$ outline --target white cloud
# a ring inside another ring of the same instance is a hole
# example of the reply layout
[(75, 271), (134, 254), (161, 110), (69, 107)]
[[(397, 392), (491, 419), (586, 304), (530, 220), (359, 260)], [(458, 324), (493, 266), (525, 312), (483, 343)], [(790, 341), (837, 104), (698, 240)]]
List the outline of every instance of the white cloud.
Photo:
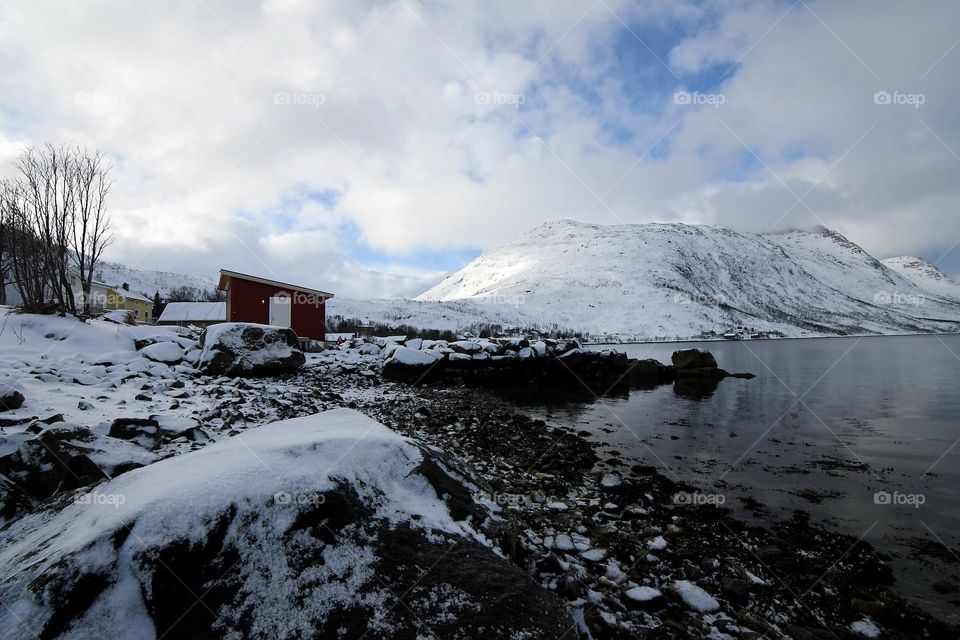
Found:
[[(0, 8), (0, 163), (24, 144), (69, 139), (106, 150), (114, 157), (116, 185), (112, 202), (117, 238), (110, 257), (141, 266), (209, 272), (227, 264), (361, 295), (408, 294), (428, 285), (440, 274), (398, 263), (386, 275), (352, 259), (350, 227), (375, 251), (408, 255), (411, 251), (493, 246), (542, 221), (566, 217), (608, 222), (680, 221), (722, 224), (750, 230), (825, 222), (881, 255), (932, 252), (960, 233), (957, 208), (960, 135), (953, 112), (960, 90), (954, 69), (960, 46), (937, 62), (955, 40), (958, 9), (948, 1), (917, 8), (899, 2), (799, 3), (734, 2), (574, 3), (501, 1), (471, 4), (436, 2), (176, 2), (136, 6), (116, 2), (36, 3), (23, 0)], [(650, 81), (649, 105), (638, 106), (624, 85), (663, 72), (662, 61), (682, 76), (676, 87), (685, 87), (703, 71), (715, 77), (738, 62), (716, 90), (726, 97), (720, 108), (672, 104), (673, 88)], [(621, 19), (641, 35), (643, 26), (669, 27), (678, 44), (658, 60), (635, 41), (646, 65), (625, 78), (617, 38), (631, 38)], [(924, 94), (923, 107), (873, 104), (875, 91)], [(292, 192), (339, 193), (334, 206), (289, 200)], [(632, 140), (610, 132), (611, 125), (630, 132)], [(636, 160), (659, 139), (658, 151)]]

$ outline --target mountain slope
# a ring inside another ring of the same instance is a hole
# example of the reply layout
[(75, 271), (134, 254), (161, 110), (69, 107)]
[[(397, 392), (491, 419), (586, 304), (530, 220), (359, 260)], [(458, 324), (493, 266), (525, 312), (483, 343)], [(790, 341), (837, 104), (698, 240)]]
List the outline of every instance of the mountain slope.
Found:
[(546, 224), (519, 237), (515, 242), (481, 256), (416, 299), (422, 301), (467, 300), (512, 305), (519, 315), (596, 334), (618, 334), (626, 338), (659, 338), (692, 337), (742, 326), (762, 331), (779, 331), (787, 335), (920, 332), (958, 330), (960, 304), (927, 297), (913, 282), (884, 266), (841, 235), (822, 229), (759, 236), (699, 225), (661, 224), (599, 226), (565, 220)]
[(162, 271), (142, 270), (131, 268), (119, 263), (107, 262), (100, 262), (97, 267), (94, 279), (110, 285), (118, 286), (124, 283), (129, 284), (131, 290), (139, 292), (151, 297), (159, 290), (161, 296), (166, 296), (173, 289), (185, 287), (195, 290), (199, 293), (215, 290), (216, 284), (215, 279)]
[(954, 300), (960, 301), (960, 284), (948, 277), (933, 264), (922, 258), (910, 256), (902, 256), (883, 260), (884, 265), (915, 283), (920, 288), (934, 295)]

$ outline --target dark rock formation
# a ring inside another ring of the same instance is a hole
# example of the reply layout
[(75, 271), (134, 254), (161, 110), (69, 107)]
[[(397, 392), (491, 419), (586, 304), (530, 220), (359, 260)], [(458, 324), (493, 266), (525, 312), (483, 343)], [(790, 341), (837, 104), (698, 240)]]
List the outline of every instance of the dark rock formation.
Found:
[(203, 374), (215, 376), (220, 375), (233, 377), (278, 375), (295, 371), (305, 363), (305, 357), (299, 346), (298, 338), (293, 329), (242, 323), (223, 323), (207, 328), (200, 338), (200, 345), (203, 350), (198, 367)]

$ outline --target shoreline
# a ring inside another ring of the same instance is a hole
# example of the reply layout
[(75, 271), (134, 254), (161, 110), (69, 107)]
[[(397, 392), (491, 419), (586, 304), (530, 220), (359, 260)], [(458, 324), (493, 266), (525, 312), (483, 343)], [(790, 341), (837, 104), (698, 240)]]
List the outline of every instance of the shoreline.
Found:
[[(392, 392), (405, 397), (403, 411), (374, 416), (390, 426), (439, 448), (472, 467), (491, 484), (492, 496), (511, 510), (534, 535), (522, 539), (516, 561), (525, 562), (532, 578), (566, 598), (576, 618), (595, 637), (631, 637), (642, 629), (670, 629), (663, 638), (705, 634), (712, 628), (735, 637), (775, 637), (792, 638), (851, 637), (849, 625), (867, 617), (904, 638), (954, 638), (955, 630), (898, 594), (886, 557), (869, 544), (810, 523), (808, 514), (797, 512), (790, 519), (763, 518), (761, 524), (751, 523), (717, 507), (673, 504), (677, 492), (699, 493), (695, 486), (667, 478), (659, 469), (637, 465), (625, 469), (615, 458), (597, 459), (600, 445), (587, 440), (569, 426), (557, 426), (530, 417), (493, 392), (457, 387), (432, 386), (428, 402), (413, 389), (394, 386)], [(690, 612), (668, 586), (679, 580), (693, 580), (722, 603), (721, 613)], [(620, 583), (610, 575), (660, 591), (659, 603), (632, 609)], [(591, 550), (605, 549), (604, 561), (585, 559), (577, 543)], [(779, 623), (771, 613), (782, 608), (797, 613), (790, 623)], [(545, 469), (539, 459), (528, 468), (530, 449), (547, 461)], [(595, 452), (591, 465), (584, 464), (585, 450)], [(470, 425), (455, 417), (473, 417)], [(557, 452), (556, 439), (567, 452)], [(497, 439), (509, 439), (506, 449)], [(558, 536), (567, 536), (559, 547)]]
[(738, 339), (716, 338), (637, 341), (611, 342), (595, 342), (581, 341), (582, 346), (605, 346), (614, 347), (618, 345), (677, 344), (716, 343), (761, 342), (826, 339), (881, 338), (918, 337), (959, 336), (960, 332), (943, 332), (939, 333), (915, 333), (893, 334), (857, 334), (774, 337), (755, 339)]

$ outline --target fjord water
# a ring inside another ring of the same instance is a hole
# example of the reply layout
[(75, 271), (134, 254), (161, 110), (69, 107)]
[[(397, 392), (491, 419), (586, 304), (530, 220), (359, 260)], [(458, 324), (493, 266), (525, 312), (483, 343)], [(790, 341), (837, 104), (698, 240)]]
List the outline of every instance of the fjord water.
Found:
[[(697, 347), (713, 351), (720, 366), (732, 372), (746, 371), (758, 374), (754, 380), (726, 379), (713, 392), (695, 393), (667, 385), (587, 402), (547, 406), (524, 403), (525, 409), (543, 418), (591, 432), (591, 439), (601, 443), (601, 459), (616, 451), (627, 463), (654, 465), (670, 478), (689, 482), (705, 493), (723, 495), (727, 507), (740, 517), (763, 522), (804, 509), (814, 522), (867, 541), (891, 556), (899, 592), (943, 618), (960, 613), (960, 396), (957, 389), (960, 366), (960, 335), (738, 341), (604, 346), (624, 350), (633, 358), (655, 358), (666, 363), (675, 349)], [(768, 512), (760, 513), (743, 499), (756, 498)]]

